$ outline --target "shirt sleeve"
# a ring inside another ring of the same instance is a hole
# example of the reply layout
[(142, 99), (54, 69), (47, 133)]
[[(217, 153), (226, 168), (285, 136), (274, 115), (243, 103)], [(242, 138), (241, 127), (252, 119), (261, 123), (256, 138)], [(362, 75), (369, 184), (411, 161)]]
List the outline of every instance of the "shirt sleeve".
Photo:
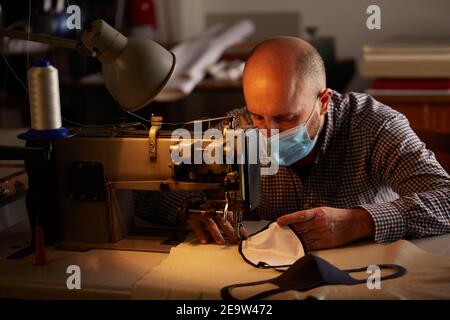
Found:
[(395, 241), (404, 238), (417, 238), (441, 234), (450, 232), (450, 178), (436, 159), (434, 155), (417, 136), (410, 127), (407, 118), (400, 113), (384, 123), (373, 141), (372, 150), (368, 165), (372, 177), (381, 183), (393, 189), (400, 196), (397, 200), (381, 204), (368, 204), (359, 206), (369, 212), (375, 222), (375, 241), (380, 242)]

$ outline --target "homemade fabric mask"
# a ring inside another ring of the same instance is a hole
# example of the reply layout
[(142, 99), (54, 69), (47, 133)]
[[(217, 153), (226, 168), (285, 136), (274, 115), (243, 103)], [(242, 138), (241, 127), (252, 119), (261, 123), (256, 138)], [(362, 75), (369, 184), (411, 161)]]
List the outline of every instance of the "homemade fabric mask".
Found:
[[(270, 224), (265, 228), (240, 243), (239, 251), (246, 262), (258, 268), (273, 268), (282, 272), (280, 276), (266, 280), (230, 285), (221, 289), (221, 295), (223, 299), (238, 299), (232, 295), (232, 290), (243, 287), (259, 286), (265, 284), (272, 284), (278, 287), (257, 293), (244, 300), (249, 300), (266, 298), (276, 294), (292, 290), (305, 291), (324, 285), (352, 285), (366, 283), (367, 279), (356, 279), (350, 276), (349, 273), (367, 271), (367, 267), (347, 270), (341, 270), (318, 256), (306, 252), (300, 236), (293, 227), (281, 227), (275, 222)], [(401, 266), (393, 264), (381, 264), (377, 266), (381, 269), (393, 269), (394, 273), (381, 277), (380, 280), (386, 280), (400, 277), (406, 273), (406, 269)], [(283, 273), (281, 268), (287, 268)]]
[(304, 246), (300, 235), (292, 226), (284, 227), (280, 226), (275, 222), (269, 224), (261, 230), (240, 243), (239, 248), (239, 252), (245, 261), (258, 268), (264, 268), (285, 269), (291, 265), (300, 258), (304, 256), (306, 250)]

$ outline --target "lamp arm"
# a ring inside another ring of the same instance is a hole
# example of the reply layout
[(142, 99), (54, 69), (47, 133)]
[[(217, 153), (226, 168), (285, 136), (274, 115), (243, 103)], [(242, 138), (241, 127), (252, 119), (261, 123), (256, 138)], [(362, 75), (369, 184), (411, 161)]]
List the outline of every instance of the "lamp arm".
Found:
[(89, 51), (79, 40), (75, 40), (47, 35), (46, 34), (30, 33), (22, 31), (1, 28), (0, 31), (0, 37), (7, 37), (17, 39), (25, 40), (35, 42), (48, 44), (56, 46), (61, 47), (72, 49), (77, 49), (84, 53), (88, 53)]

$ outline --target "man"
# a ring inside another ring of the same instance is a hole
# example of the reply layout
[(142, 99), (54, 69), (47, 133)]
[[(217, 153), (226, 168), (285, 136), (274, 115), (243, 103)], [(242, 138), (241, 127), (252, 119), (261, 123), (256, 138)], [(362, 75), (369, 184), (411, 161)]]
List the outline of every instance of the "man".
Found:
[[(394, 241), (403, 238), (416, 238), (450, 232), (450, 177), (438, 163), (433, 155), (418, 138), (403, 115), (382, 104), (365, 94), (350, 93), (343, 95), (326, 88), (325, 70), (321, 57), (311, 45), (301, 39), (289, 37), (279, 37), (262, 42), (254, 49), (246, 64), (243, 77), (243, 90), (247, 107), (239, 111), (242, 117), (260, 129), (279, 129), (280, 169), (276, 175), (261, 177), (261, 203), (257, 210), (261, 218), (276, 220), (280, 226), (292, 224), (301, 234), (308, 249), (313, 250), (336, 247), (364, 238), (371, 238), (378, 242)], [(195, 217), (190, 219), (190, 224), (201, 243), (207, 243), (208, 232), (219, 245), (225, 243), (222, 232), (233, 241), (237, 240), (230, 223), (220, 218)]]

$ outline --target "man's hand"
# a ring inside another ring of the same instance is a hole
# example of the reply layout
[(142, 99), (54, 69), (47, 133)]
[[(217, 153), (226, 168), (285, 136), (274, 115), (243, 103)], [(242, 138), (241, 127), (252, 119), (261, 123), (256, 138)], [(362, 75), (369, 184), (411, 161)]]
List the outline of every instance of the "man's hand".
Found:
[(358, 239), (369, 237), (373, 237), (375, 233), (375, 229), (373, 220), (368, 212), (362, 208), (352, 209), (341, 209), (326, 207), (321, 207), (307, 210), (299, 211), (279, 217), (276, 222), (281, 226), (285, 226), (291, 224), (301, 234), (306, 246), (308, 250), (313, 250), (337, 247), (351, 242)]
[[(220, 216), (212, 218), (207, 216), (199, 215), (193, 215), (189, 217), (188, 222), (189, 225), (194, 232), (197, 238), (201, 244), (207, 244), (211, 237), (216, 244), (222, 245), (226, 242), (223, 234), (225, 234), (229, 241), (234, 244), (238, 242), (237, 236), (235, 233), (233, 226), (232, 214), (229, 214), (227, 220)], [(241, 236), (245, 239), (248, 237), (248, 233), (245, 227), (241, 227), (240, 230)]]

